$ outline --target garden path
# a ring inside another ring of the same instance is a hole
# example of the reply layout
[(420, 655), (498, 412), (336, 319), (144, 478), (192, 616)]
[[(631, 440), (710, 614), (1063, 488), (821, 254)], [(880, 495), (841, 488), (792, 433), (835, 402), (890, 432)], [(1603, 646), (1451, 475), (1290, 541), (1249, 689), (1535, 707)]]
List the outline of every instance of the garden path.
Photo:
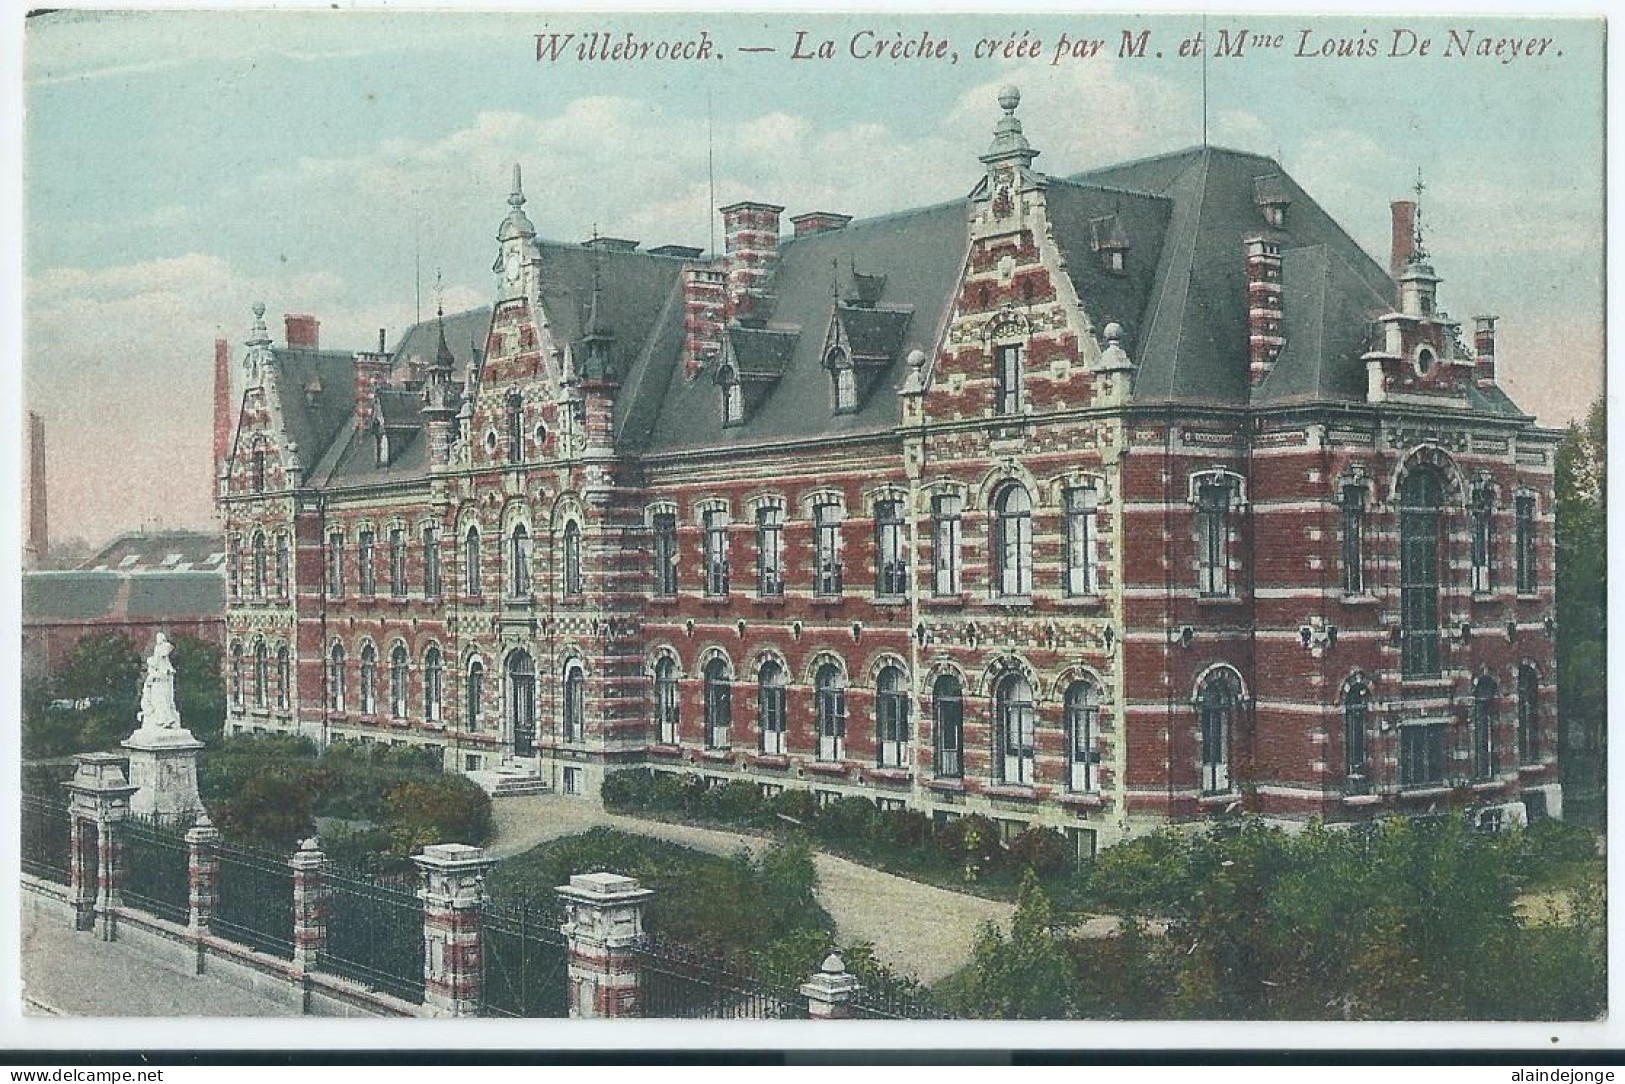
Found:
[[(1008, 928), (1014, 905), (944, 889), (876, 870), (843, 858), (815, 851), (819, 900), (835, 922), (840, 941), (872, 941), (879, 960), (928, 984), (953, 972), (970, 960), (979, 926), (989, 920)], [(763, 837), (608, 813), (580, 800), (554, 795), (504, 797), (492, 803), (496, 838), (488, 852), (498, 859), (520, 854), (547, 840), (604, 826), (685, 845), (714, 854), (733, 855), (743, 847), (756, 855), (772, 843)]]

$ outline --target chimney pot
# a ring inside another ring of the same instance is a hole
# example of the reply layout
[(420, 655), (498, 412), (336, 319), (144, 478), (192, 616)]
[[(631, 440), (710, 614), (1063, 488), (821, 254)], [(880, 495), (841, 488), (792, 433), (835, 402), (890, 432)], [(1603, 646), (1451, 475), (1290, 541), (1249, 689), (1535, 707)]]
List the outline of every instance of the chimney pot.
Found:
[(307, 314), (285, 314), (285, 339), (289, 348), (315, 350), (319, 349), (319, 334), (320, 322), (315, 316)]
[(1416, 213), (1416, 202), (1409, 200), (1396, 200), (1391, 203), (1391, 249), (1390, 268), (1391, 276), (1397, 280), (1414, 255), (1414, 237)]

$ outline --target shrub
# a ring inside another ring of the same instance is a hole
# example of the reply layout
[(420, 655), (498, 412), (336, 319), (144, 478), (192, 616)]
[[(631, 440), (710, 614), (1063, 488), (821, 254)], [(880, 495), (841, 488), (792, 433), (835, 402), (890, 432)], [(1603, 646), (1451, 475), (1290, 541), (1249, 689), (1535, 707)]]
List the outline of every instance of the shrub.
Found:
[(461, 775), (442, 775), (429, 779), (399, 784), (384, 794), (382, 805), (391, 843), (391, 851), (399, 855), (412, 853), (426, 845), (448, 842), (460, 842), (478, 846), (488, 842), (491, 832), (491, 810), (489, 798), (478, 785)]
[(1053, 876), (1066, 870), (1073, 862), (1074, 853), (1061, 833), (1053, 829), (1041, 827), (1030, 827), (1010, 842), (1007, 860), (1011, 867), (1017, 870), (1030, 869), (1041, 878)]
[(740, 825), (751, 823), (759, 819), (763, 806), (760, 790), (757, 784), (743, 780), (733, 780), (710, 788), (703, 793), (698, 803), (698, 811), (705, 817), (731, 824)]
[(655, 776), (651, 769), (644, 768), (615, 770), (606, 775), (600, 791), (606, 808), (613, 810), (643, 810), (649, 807), (653, 799), (655, 790)]
[(765, 810), (767, 814), (781, 823), (789, 821), (802, 828), (813, 829), (820, 811), (816, 797), (811, 791), (799, 788), (787, 788), (765, 802)]
[(691, 816), (697, 809), (705, 788), (703, 780), (694, 776), (671, 773), (656, 773), (654, 781), (649, 809), (686, 816)]
[(874, 828), (878, 812), (875, 803), (868, 798), (853, 796), (843, 796), (831, 802), (818, 813), (815, 823), (815, 832), (827, 839), (843, 842), (857, 842), (865, 840)]
[(916, 810), (887, 810), (879, 814), (878, 831), (880, 838), (891, 847), (914, 849), (922, 847), (931, 840), (932, 826), (929, 816)]
[(971, 814), (954, 820), (936, 831), (935, 842), (949, 860), (966, 871), (966, 880), (973, 880), (982, 872), (995, 866), (1002, 856), (997, 825), (991, 819), (979, 814)]

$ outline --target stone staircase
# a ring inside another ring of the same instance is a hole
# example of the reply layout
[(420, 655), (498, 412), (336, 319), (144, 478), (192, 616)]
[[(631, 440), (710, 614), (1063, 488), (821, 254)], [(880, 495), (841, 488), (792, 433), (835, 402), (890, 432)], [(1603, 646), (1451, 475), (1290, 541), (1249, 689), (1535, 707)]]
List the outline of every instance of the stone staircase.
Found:
[(551, 793), (553, 789), (550, 781), (538, 774), (535, 766), (506, 761), (495, 769), (467, 773), (468, 778), (475, 782), (493, 799), (508, 797)]

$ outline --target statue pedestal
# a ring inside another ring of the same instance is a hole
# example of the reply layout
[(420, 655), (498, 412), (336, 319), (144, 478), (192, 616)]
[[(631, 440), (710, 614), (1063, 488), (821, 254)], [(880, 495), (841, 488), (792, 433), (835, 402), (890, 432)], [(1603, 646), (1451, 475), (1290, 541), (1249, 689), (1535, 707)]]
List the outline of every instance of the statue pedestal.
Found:
[(133, 815), (169, 817), (200, 812), (203, 808), (198, 787), (197, 758), (204, 745), (187, 730), (179, 728), (148, 728), (142, 727), (120, 744), (129, 752), (129, 783), (138, 788), (130, 799), (130, 810)]

